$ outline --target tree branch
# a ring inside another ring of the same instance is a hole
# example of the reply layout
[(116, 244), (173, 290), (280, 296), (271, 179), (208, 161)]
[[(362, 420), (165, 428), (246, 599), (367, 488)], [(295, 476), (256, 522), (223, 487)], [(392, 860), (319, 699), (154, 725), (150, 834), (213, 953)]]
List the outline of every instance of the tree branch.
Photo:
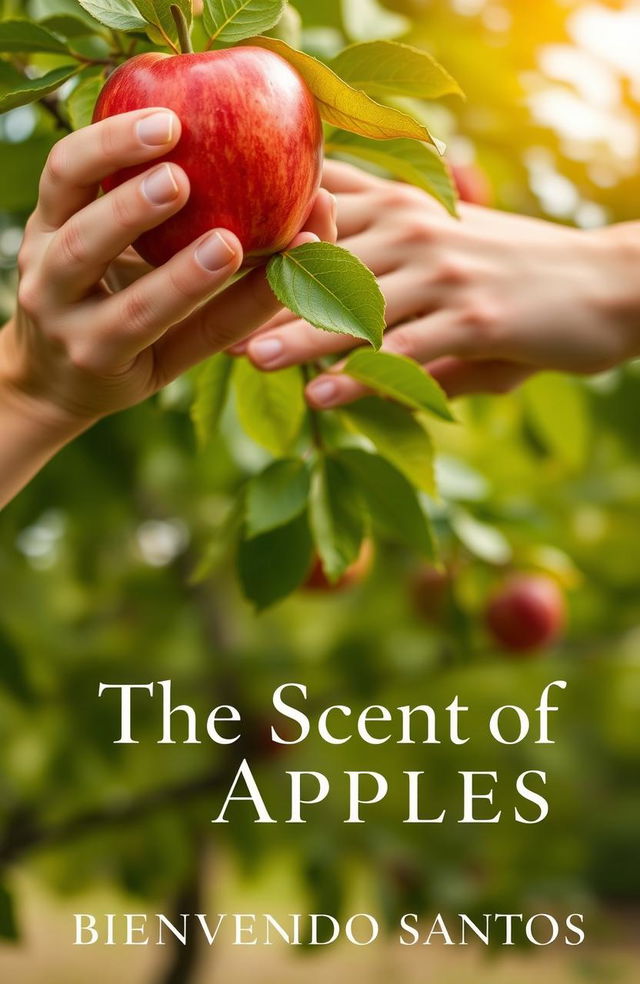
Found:
[[(172, 922), (179, 926), (181, 914), (186, 913), (197, 913), (205, 911), (204, 902), (204, 860), (202, 848), (198, 847), (192, 869), (185, 883), (176, 896), (173, 907)], [(161, 984), (189, 984), (196, 971), (200, 953), (199, 937), (190, 933), (185, 946), (176, 940), (169, 964), (161, 979)]]
[(29, 852), (61, 845), (105, 828), (134, 822), (157, 810), (165, 808), (204, 796), (224, 786), (229, 780), (230, 772), (228, 766), (186, 782), (151, 791), (134, 800), (127, 800), (88, 810), (48, 827), (42, 826), (20, 811), (7, 826), (4, 837), (0, 842), (0, 867), (13, 863)]

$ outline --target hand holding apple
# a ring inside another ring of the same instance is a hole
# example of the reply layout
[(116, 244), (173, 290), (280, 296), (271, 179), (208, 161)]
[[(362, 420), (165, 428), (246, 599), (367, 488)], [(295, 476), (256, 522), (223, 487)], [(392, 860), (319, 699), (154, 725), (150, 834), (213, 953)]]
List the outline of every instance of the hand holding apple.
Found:
[[(102, 416), (143, 400), (189, 367), (260, 325), (266, 316), (281, 310), (260, 268), (220, 294), (244, 261), (238, 237), (226, 228), (207, 229), (159, 269), (151, 270), (134, 256), (128, 244), (178, 212), (190, 198), (189, 178), (178, 165), (154, 162), (178, 143), (181, 131), (180, 119), (170, 110), (155, 108), (119, 115), (69, 135), (54, 147), (43, 174), (38, 205), (29, 221), (19, 257), (20, 278), (17, 313), (0, 333), (0, 417), (6, 437), (0, 457), (0, 505), (9, 499), (64, 444)], [(305, 232), (296, 238), (295, 244), (336, 236), (331, 195), (319, 193)], [(114, 172), (130, 166), (141, 172), (104, 196), (97, 197), (100, 182)]]

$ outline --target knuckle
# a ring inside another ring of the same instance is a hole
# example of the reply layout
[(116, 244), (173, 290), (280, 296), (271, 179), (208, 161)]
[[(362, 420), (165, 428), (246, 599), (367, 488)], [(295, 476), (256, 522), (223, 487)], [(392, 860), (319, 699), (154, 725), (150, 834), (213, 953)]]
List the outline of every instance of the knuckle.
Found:
[(418, 246), (423, 246), (432, 243), (436, 234), (433, 224), (426, 217), (418, 215), (413, 215), (403, 218), (400, 228), (400, 239), (406, 244)]
[(18, 288), (17, 297), (18, 303), (23, 312), (28, 316), (33, 318), (37, 318), (40, 308), (40, 301), (41, 293), (39, 281), (34, 277), (27, 274), (20, 281)]
[(471, 274), (464, 262), (452, 256), (448, 256), (440, 259), (436, 264), (432, 272), (432, 278), (435, 283), (445, 286), (454, 287), (464, 286), (468, 285), (471, 279)]
[(126, 329), (134, 334), (149, 327), (153, 322), (153, 308), (151, 302), (141, 290), (130, 290), (123, 296), (121, 314), (121, 323)]
[(410, 358), (414, 358), (414, 342), (409, 332), (403, 328), (396, 328), (390, 337), (389, 344), (385, 348), (397, 355), (404, 356)]
[(116, 191), (111, 193), (110, 198), (110, 203), (112, 219), (116, 226), (128, 232), (134, 232), (139, 224), (139, 208), (135, 208), (137, 203), (134, 199), (132, 195), (123, 190), (122, 192)]
[(24, 239), (23, 240), (16, 259), (16, 263), (19, 275), (24, 278), (30, 268), (31, 260), (31, 252)]
[(91, 373), (95, 371), (95, 364), (90, 349), (84, 344), (77, 344), (71, 346), (68, 351), (68, 359), (73, 369), (81, 373)]
[(470, 351), (478, 351), (483, 352), (496, 347), (500, 339), (500, 329), (502, 321), (502, 314), (498, 305), (486, 300), (475, 299), (468, 303), (461, 313), (462, 326), (468, 339), (468, 347)]
[(88, 252), (84, 237), (78, 225), (77, 221), (71, 219), (62, 227), (57, 236), (56, 251), (60, 252), (64, 266), (80, 267), (86, 264), (88, 259)]
[(50, 183), (57, 185), (63, 181), (68, 173), (69, 161), (64, 139), (55, 145), (50, 152), (44, 169), (41, 184), (41, 188), (46, 184)]
[(111, 163), (116, 163), (122, 156), (122, 137), (120, 123), (116, 117), (102, 121), (99, 128), (99, 139), (98, 143), (103, 159)]
[(182, 300), (189, 301), (203, 296), (202, 277), (192, 273), (190, 277), (184, 270), (176, 269), (170, 267), (166, 270), (168, 286), (172, 294)]
[(410, 186), (397, 182), (389, 182), (382, 193), (382, 203), (384, 207), (394, 210), (415, 206), (415, 192)]

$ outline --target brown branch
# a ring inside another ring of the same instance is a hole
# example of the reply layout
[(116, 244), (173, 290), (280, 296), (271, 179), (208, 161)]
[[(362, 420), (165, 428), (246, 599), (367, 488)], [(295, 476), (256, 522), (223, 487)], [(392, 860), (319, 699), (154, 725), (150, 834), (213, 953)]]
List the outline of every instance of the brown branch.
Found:
[(151, 813), (207, 795), (220, 788), (229, 781), (230, 771), (228, 766), (186, 782), (151, 791), (134, 800), (126, 800), (91, 809), (48, 827), (42, 826), (20, 811), (10, 821), (0, 842), (0, 867), (10, 864), (33, 851), (59, 846), (108, 827), (123, 825), (140, 820)]
[[(178, 926), (183, 913), (197, 913), (205, 911), (204, 904), (204, 876), (205, 868), (202, 848), (198, 846), (192, 868), (187, 879), (174, 900), (172, 922)], [(161, 979), (161, 984), (189, 984), (195, 975), (200, 954), (200, 937), (190, 934), (185, 945), (176, 940), (168, 966)]]

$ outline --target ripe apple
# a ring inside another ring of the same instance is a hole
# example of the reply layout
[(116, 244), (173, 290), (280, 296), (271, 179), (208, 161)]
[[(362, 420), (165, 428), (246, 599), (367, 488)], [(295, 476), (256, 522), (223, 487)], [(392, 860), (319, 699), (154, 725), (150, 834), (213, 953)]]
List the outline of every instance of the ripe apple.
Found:
[(332, 584), (328, 579), (323, 569), (322, 563), (319, 557), (315, 558), (310, 572), (303, 585), (304, 589), (318, 593), (342, 592), (362, 582), (367, 576), (372, 566), (374, 553), (372, 541), (365, 538), (357, 558), (347, 569), (340, 579)]
[(493, 202), (493, 196), (491, 187), (487, 178), (483, 171), (476, 164), (453, 164), (451, 169), (455, 184), (461, 201), (489, 208)]
[(512, 652), (525, 652), (547, 646), (560, 637), (566, 622), (566, 604), (564, 596), (557, 582), (547, 576), (518, 574), (508, 579), (491, 598), (486, 610), (486, 625), (493, 638), (504, 650)]
[[(127, 61), (109, 77), (99, 97), (94, 114), (94, 122), (116, 114), (148, 107), (165, 107), (174, 110), (182, 122), (182, 136), (176, 147), (162, 159), (182, 166), (191, 181), (191, 196), (180, 212), (136, 240), (135, 247), (143, 258), (157, 267), (202, 234), (216, 227), (228, 228), (239, 237), (245, 252), (245, 265), (251, 266), (285, 247), (301, 229), (308, 216), (321, 179), (323, 152), (322, 126), (315, 100), (299, 73), (281, 56), (259, 47), (243, 46), (195, 54), (144, 53)], [(150, 167), (146, 164), (118, 171), (103, 183), (105, 192)]]

